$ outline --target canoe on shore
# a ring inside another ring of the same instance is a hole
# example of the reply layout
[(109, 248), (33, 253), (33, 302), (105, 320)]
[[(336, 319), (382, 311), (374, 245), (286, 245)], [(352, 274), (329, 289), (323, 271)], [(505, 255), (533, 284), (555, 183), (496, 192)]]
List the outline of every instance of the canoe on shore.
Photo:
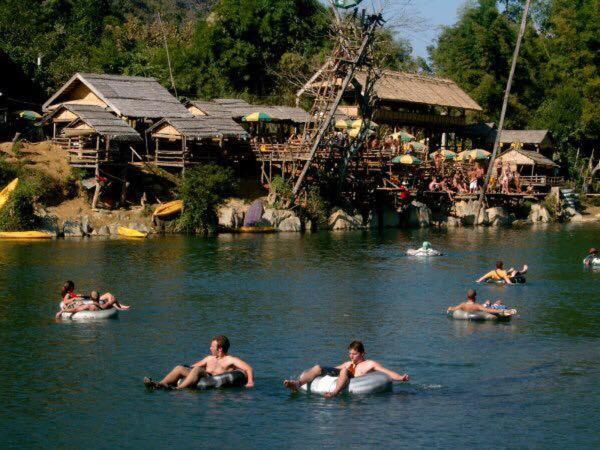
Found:
[(18, 231), (16, 232), (0, 232), (0, 238), (3, 239), (50, 239), (54, 237), (54, 234), (48, 232), (38, 231)]
[(258, 227), (250, 226), (243, 226), (238, 229), (234, 230), (240, 233), (274, 233), (278, 231), (277, 228), (276, 228), (269, 226), (256, 226)]
[(183, 200), (173, 200), (175, 201), (168, 202), (161, 205), (156, 208), (153, 214), (156, 217), (162, 218), (171, 216), (172, 215), (177, 214), (181, 212), (183, 208)]
[(131, 238), (145, 238), (147, 237), (147, 233), (141, 232), (130, 228), (122, 227), (118, 227), (117, 232), (119, 236)]
[(11, 193), (15, 190), (18, 184), (19, 179), (17, 178), (16, 178), (8, 184), (5, 188), (0, 191), (0, 209), (2, 209), (7, 202), (9, 198)]

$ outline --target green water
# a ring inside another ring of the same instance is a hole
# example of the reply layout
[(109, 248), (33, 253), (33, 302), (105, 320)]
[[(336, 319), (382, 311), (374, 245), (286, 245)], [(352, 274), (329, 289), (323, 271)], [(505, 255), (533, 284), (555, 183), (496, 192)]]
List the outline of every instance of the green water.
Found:
[[(600, 271), (585, 270), (580, 262), (587, 248), (598, 245), (600, 227), (571, 225), (519, 230), (459, 229), (448, 233), (435, 230), (267, 235), (261, 236), (224, 235), (214, 239), (171, 237), (138, 241), (115, 240), (60, 241), (32, 243), (0, 241), (0, 448), (313, 448), (318, 447), (447, 448), (592, 448), (600, 446), (598, 419), (600, 411)], [(316, 363), (329, 365), (342, 363), (349, 340), (364, 340), (368, 356), (391, 368), (411, 374), (411, 383), (396, 386), (391, 393), (362, 397), (344, 396), (330, 400), (285, 392), (280, 382)], [(141, 383), (143, 376), (158, 378), (176, 364), (194, 362), (207, 354), (211, 335), (227, 334), (232, 342), (231, 352), (250, 362), (256, 370), (256, 389), (195, 392), (148, 392)], [(116, 320), (93, 323), (54, 322), (60, 287), (65, 279), (73, 279), (81, 291), (109, 290), (134, 307)], [(481, 299), (498, 298), (519, 310), (519, 317), (508, 324), (472, 323), (448, 320), (444, 308), (459, 302), (468, 288), (477, 287)], [(490, 268), (498, 257), (514, 265), (526, 263), (531, 267), (526, 286), (475, 286), (473, 280)], [(423, 261), (402, 255), (407, 248), (425, 239), (447, 255)]]

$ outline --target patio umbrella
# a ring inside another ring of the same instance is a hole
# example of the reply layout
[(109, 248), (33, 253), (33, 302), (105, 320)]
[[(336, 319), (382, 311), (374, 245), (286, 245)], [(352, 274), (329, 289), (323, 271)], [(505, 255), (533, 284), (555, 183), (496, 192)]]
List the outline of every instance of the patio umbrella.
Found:
[[(360, 128), (353, 128), (349, 130), (348, 135), (349, 136), (353, 138), (356, 138), (358, 135), (360, 131)], [(371, 130), (366, 130), (366, 136), (371, 135), (375, 132)]]
[(243, 123), (244, 122), (268, 122), (272, 121), (272, 119), (268, 114), (261, 112), (255, 112), (247, 115), (242, 118)]
[(440, 155), (446, 160), (451, 160), (456, 158), (457, 156), (458, 155), (454, 152), (449, 150), (444, 149), (431, 153), (432, 160), (434, 156), (439, 154)]
[(333, 0), (334, 5), (339, 8), (345, 9), (349, 9), (357, 6), (363, 1), (361, 0)]
[(404, 143), (404, 148), (408, 150), (409, 149), (412, 147), (413, 150), (418, 151), (425, 151), (427, 148), (428, 147), (424, 144), (420, 142), (407, 142), (409, 143)]
[(456, 158), (457, 161), (472, 160), (479, 160), (486, 159), (490, 156), (490, 152), (480, 149), (469, 150), (463, 151), (458, 154)]
[(334, 127), (337, 129), (346, 129), (351, 128), (352, 124), (351, 126), (352, 122), (349, 120), (344, 119), (340, 119), (336, 121)]
[[(352, 128), (361, 128), (363, 125), (363, 119), (358, 119), (354, 121), (353, 121), (351, 125)], [(374, 128), (379, 127), (377, 126), (379, 125), (372, 121), (369, 121), (369, 128)]]
[(40, 114), (34, 111), (29, 110), (19, 111), (18, 116), (21, 118), (32, 121), (35, 121), (42, 117)]
[(396, 132), (391, 135), (393, 139), (399, 139), (403, 142), (410, 142), (415, 140), (415, 136), (411, 134), (404, 131), (399, 131), (397, 132)]
[(400, 155), (395, 157), (390, 161), (395, 164), (412, 165), (418, 165), (422, 163), (422, 161), (418, 158), (411, 155)]

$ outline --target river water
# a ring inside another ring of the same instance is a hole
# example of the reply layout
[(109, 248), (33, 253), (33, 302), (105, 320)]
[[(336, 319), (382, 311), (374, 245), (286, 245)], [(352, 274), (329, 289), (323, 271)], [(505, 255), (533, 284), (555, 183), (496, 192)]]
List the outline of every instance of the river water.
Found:
[[(589, 246), (598, 245), (599, 225), (569, 225), (527, 229), (459, 229), (448, 232), (431, 230), (267, 235), (225, 235), (212, 239), (169, 237), (137, 241), (117, 240), (59, 241), (32, 243), (0, 241), (0, 447), (91, 448), (229, 448), (402, 447), (591, 448), (599, 446), (600, 388), (600, 272), (582, 269), (581, 259)], [(344, 361), (347, 344), (354, 339), (364, 340), (368, 356), (391, 368), (411, 375), (411, 382), (394, 386), (394, 392), (364, 397), (343, 396), (329, 401), (317, 396), (289, 395), (281, 381), (316, 363), (331, 365)], [(256, 372), (256, 388), (198, 392), (147, 391), (141, 382), (144, 376), (159, 378), (176, 364), (194, 362), (207, 354), (211, 336), (225, 333), (232, 342), (231, 353), (251, 362)], [(61, 283), (73, 278), (81, 291), (109, 290), (134, 307), (115, 320), (93, 323), (54, 322)], [(500, 299), (519, 310), (519, 317), (508, 324), (468, 323), (447, 319), (446, 306), (458, 303), (472, 286), (478, 289), (480, 299)], [(498, 257), (513, 265), (529, 263), (528, 284), (510, 287), (474, 285), (473, 280), (492, 267)], [(404, 256), (402, 252), (426, 238), (448, 256), (421, 260)]]

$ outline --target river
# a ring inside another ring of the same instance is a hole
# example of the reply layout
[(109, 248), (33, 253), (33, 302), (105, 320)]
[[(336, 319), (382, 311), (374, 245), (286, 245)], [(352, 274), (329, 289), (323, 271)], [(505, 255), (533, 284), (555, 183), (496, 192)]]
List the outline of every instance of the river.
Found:
[[(176, 236), (144, 240), (105, 240), (34, 242), (0, 242), (0, 448), (24, 448), (313, 448), (317, 447), (448, 448), (591, 448), (600, 446), (600, 271), (585, 270), (580, 262), (589, 246), (598, 246), (600, 226), (596, 225), (558, 225), (521, 229), (391, 230), (372, 232), (258, 235), (224, 235), (209, 239)], [(344, 396), (328, 400), (317, 396), (289, 395), (281, 381), (316, 363), (331, 365), (344, 361), (347, 344), (354, 339), (364, 340), (368, 357), (412, 377), (409, 383), (395, 385), (394, 392), (369, 396)], [(256, 388), (181, 392), (147, 391), (142, 383), (143, 376), (158, 378), (177, 364), (194, 362), (207, 354), (211, 336), (225, 333), (232, 342), (231, 353), (251, 362), (256, 372)], [(65, 279), (73, 279), (80, 291), (109, 290), (134, 307), (114, 320), (92, 323), (54, 322), (60, 287)], [(509, 323), (472, 323), (449, 320), (444, 309), (462, 300), (468, 288), (477, 288), (480, 299), (500, 299), (519, 310), (519, 317)], [(528, 284), (516, 286), (477, 285), (472, 281), (491, 268), (499, 257), (511, 265), (529, 264)], [(447, 255), (422, 261), (402, 253), (425, 239)]]

